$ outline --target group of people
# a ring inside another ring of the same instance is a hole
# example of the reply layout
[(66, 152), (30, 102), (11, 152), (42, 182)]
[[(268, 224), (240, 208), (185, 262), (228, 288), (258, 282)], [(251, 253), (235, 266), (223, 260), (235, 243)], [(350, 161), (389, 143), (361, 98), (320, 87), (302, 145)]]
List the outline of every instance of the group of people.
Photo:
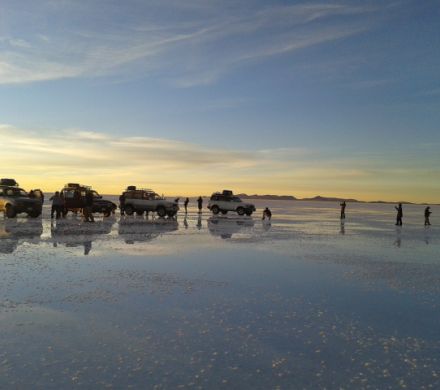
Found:
[[(55, 218), (58, 219), (65, 216), (67, 212), (66, 203), (65, 198), (63, 192), (56, 191), (50, 199), (52, 201), (51, 212), (51, 219)], [(78, 197), (80, 200), (79, 204), (85, 222), (95, 222), (93, 214), (93, 202), (94, 200), (92, 191), (86, 191), (85, 196), (81, 199), (80, 193)]]
[[(397, 212), (396, 219), (396, 226), (402, 226), (403, 224), (403, 210), (402, 203), (399, 203), (395, 208)], [(430, 216), (432, 213), (430, 209), (430, 206), (427, 206), (424, 211), (424, 216), (425, 220), (424, 224), (425, 226), (429, 226), (431, 225), (430, 220)], [(341, 210), (340, 217), (341, 221), (345, 220), (345, 216), (346, 202), (344, 201), (340, 204)]]

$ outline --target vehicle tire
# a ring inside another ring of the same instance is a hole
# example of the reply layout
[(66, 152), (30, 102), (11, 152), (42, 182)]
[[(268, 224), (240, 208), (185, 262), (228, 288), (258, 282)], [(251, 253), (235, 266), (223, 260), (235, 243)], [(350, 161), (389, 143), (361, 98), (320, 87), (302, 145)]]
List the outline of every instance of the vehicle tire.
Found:
[(126, 205), (124, 209), (125, 213), (128, 215), (132, 215), (134, 212), (134, 210), (132, 206), (130, 205)]
[(137, 210), (136, 213), (138, 216), (142, 216), (144, 213), (145, 212), (141, 210)]
[(8, 204), (5, 208), (5, 214), (7, 218), (14, 218), (16, 215), (17, 214), (15, 209), (12, 205)]
[(220, 210), (218, 206), (216, 205), (212, 206), (211, 209), (212, 213), (216, 215), (218, 214)]
[(111, 213), (112, 213), (110, 209), (107, 209), (103, 211), (103, 216), (106, 217), (110, 217)]
[(29, 211), (28, 216), (32, 218), (36, 218), (40, 216), (41, 214), (41, 210), (34, 210), (30, 212)]
[(251, 211), (253, 210), (246, 210), (245, 212), (247, 216), (251, 216), (253, 212)]
[(225, 215), (229, 212), (226, 210), (221, 210), (221, 212), (224, 216)]
[(161, 217), (165, 217), (167, 213), (166, 212), (165, 208), (163, 206), (159, 206), (161, 207), (158, 207), (156, 211), (160, 218)]
[(242, 207), (238, 207), (236, 211), (237, 211), (238, 215), (242, 216), (243, 215), (245, 214), (245, 209)]

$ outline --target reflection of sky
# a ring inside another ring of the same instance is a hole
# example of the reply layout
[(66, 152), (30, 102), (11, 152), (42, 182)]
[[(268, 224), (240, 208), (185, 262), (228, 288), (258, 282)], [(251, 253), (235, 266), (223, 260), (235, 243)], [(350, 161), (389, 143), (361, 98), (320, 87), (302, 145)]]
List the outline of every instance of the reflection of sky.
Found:
[(57, 190), (67, 179), (83, 181), (85, 176), (103, 192), (117, 193), (121, 190), (113, 183), (142, 184), (148, 166), (148, 185), (168, 193), (204, 194), (219, 186), (248, 192), (285, 193), (301, 196), (323, 194), (387, 200), (403, 197), (409, 200), (434, 201), (438, 193), (439, 95), (438, 73), (439, 55), (435, 49), (439, 12), (436, 2), (398, 1), (391, 4), (380, 1), (312, 4), (301, 1), (290, 2), (253, 0), (228, 2), (172, 1), (129, 2), (108, 1), (105, 8), (97, 2), (18, 2), (7, 0), (2, 2), (0, 85), (1, 137), (9, 146), (0, 157), (0, 162), (9, 176), (16, 177), (27, 188), (45, 186), (45, 190)]
[[(82, 224), (73, 217), (58, 222), (60, 230), (52, 229), (45, 210), (44, 220), (5, 221), (11, 236), (0, 240), (15, 239), (20, 243), (13, 254), (0, 254), (0, 271), (3, 276), (0, 292), (1, 387), (68, 387), (74, 385), (93, 387), (109, 385), (120, 388), (156, 385), (163, 388), (177, 388), (181, 383), (213, 388), (270, 388), (278, 385), (286, 388), (361, 387), (368, 383), (375, 388), (393, 387), (396, 382), (412, 388), (439, 384), (436, 375), (439, 343), (437, 306), (440, 281), (438, 228), (432, 228), (429, 246), (422, 240), (425, 230), (418, 222), (419, 207), (405, 209), (408, 224), (401, 230), (402, 244), (400, 249), (393, 244), (397, 233), (391, 221), (372, 223), (371, 218), (385, 212), (389, 205), (348, 205), (347, 210), (346, 234), (341, 236), (338, 208), (331, 204), (293, 203), (288, 209), (279, 202), (270, 205), (275, 214), (269, 227), (257, 218), (220, 217), (215, 230), (210, 229), (208, 214), (203, 214), (201, 230), (197, 228), (198, 216), (192, 208), (187, 218), (187, 230), (180, 214), (177, 223), (172, 221), (125, 218), (122, 231), (119, 218), (109, 220), (107, 225)], [(83, 256), (83, 240), (92, 240), (92, 248), (88, 256)], [(226, 239), (218, 235), (219, 226), (231, 234)], [(18, 225), (25, 234), (12, 231)], [(132, 233), (133, 243), (124, 242)], [(33, 230), (37, 237), (29, 241)]]

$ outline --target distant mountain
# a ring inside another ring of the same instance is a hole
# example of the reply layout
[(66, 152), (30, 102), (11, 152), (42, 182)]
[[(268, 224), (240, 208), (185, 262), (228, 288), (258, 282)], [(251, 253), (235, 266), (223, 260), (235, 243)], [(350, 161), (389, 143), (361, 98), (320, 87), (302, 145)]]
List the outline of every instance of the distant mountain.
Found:
[(349, 202), (362, 202), (355, 199), (348, 199), (342, 198), (332, 197), (314, 196), (316, 197), (308, 198), (303, 198), (299, 200), (308, 201), (325, 201), (340, 202), (344, 201)]
[(244, 199), (255, 199), (274, 200), (297, 200), (297, 198), (293, 196), (289, 195), (256, 195), (258, 194), (252, 195), (242, 194), (238, 194), (237, 196)]

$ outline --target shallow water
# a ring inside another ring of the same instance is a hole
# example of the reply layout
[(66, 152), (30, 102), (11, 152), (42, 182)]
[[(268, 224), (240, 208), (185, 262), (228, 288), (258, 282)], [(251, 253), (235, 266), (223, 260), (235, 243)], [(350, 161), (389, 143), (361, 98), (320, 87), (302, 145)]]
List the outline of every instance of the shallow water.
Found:
[(186, 219), (181, 213), (175, 221), (134, 217), (98, 219), (95, 224), (86, 224), (73, 216), (51, 223), (47, 206), (41, 219), (0, 220), (0, 270), (2, 277), (0, 288), (0, 388), (68, 388), (73, 387), (158, 388), (311, 388), (440, 388), (440, 309), (440, 229), (436, 226), (440, 221), (440, 207), (433, 207), (432, 227), (423, 227), (423, 206), (404, 206), (404, 227), (394, 227), (394, 209), (392, 205), (348, 204), (346, 224), (340, 225), (337, 203), (258, 201), (257, 208), (269, 206), (275, 214), (272, 223), (262, 223), (259, 213), (252, 218), (232, 216), (212, 217), (205, 212), (200, 218), (192, 207)]

